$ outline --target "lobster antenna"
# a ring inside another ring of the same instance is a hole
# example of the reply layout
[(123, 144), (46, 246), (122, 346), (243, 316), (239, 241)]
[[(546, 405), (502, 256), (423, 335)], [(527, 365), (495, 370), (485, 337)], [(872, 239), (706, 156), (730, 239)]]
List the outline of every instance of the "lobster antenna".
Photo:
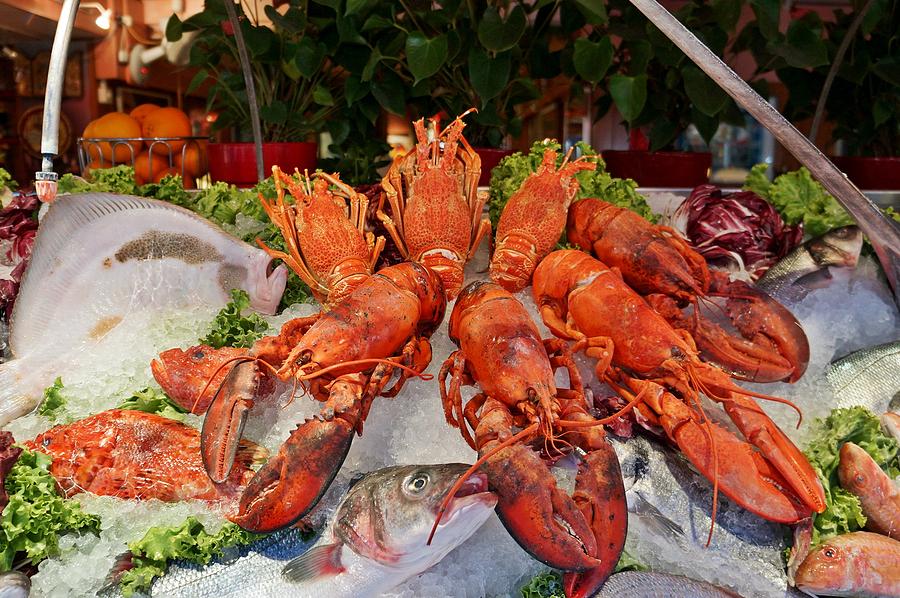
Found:
[(434, 523), (426, 543), (426, 545), (430, 545), (440, 521), (450, 502), (466, 480), (488, 459), (500, 451), (520, 440), (538, 431), (539, 427), (539, 423), (534, 423), (496, 446), (481, 457), (467, 470), (460, 477), (454, 485), (449, 490), (441, 504)]
[[(708, 437), (713, 456), (713, 500), (711, 512), (711, 524), (706, 544), (706, 548), (710, 546), (714, 530), (717, 513), (719, 477), (718, 476), (718, 453), (715, 446), (715, 441), (712, 432), (712, 423), (702, 406), (701, 397), (698, 395), (693, 397), (688, 396), (689, 401), (694, 401), (702, 416), (704, 425), (703, 428)], [(705, 394), (707, 391), (702, 383), (690, 368), (686, 371), (689, 377)]]
[(296, 378), (299, 380), (309, 380), (331, 372), (337, 369), (342, 369), (351, 366), (366, 364), (386, 364), (400, 369), (407, 372), (416, 377), (426, 381), (433, 379), (434, 375), (419, 372), (410, 367), (388, 359), (376, 358), (365, 358), (363, 359), (352, 360), (341, 363), (328, 366), (307, 374), (306, 373)]

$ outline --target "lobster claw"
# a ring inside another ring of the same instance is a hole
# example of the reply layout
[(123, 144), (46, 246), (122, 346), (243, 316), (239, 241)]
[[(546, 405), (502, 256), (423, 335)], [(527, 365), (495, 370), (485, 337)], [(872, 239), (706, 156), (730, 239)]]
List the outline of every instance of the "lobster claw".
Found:
[(339, 379), (331, 384), (329, 399), (319, 415), (299, 425), (282, 445), (278, 453), (265, 464), (251, 480), (242, 495), (238, 515), (231, 518), (233, 522), (250, 531), (261, 533), (273, 532), (293, 524), (307, 514), (319, 501), (340, 469), (349, 451), (361, 412), (361, 386), (356, 382)]
[(736, 338), (726, 334), (722, 329), (702, 318), (700, 327), (692, 332), (695, 342), (704, 359), (721, 367), (736, 377), (754, 382), (797, 381), (805, 372), (810, 356), (808, 340), (800, 324), (789, 310), (763, 292), (742, 281), (730, 281), (726, 273), (714, 272), (711, 277), (710, 293), (727, 297), (725, 310), (732, 323), (746, 340)]
[(597, 557), (601, 564), (581, 573), (565, 573), (563, 579), (566, 598), (586, 598), (594, 595), (614, 571), (624, 548), (627, 531), (627, 505), (624, 486), (618, 459), (613, 447), (604, 439), (600, 445), (584, 456), (579, 468), (573, 498), (589, 524), (597, 541)]
[(159, 385), (174, 402), (195, 414), (205, 413), (216, 389), (221, 386), (228, 372), (223, 366), (228, 362), (247, 353), (246, 349), (223, 347), (218, 349), (205, 345), (197, 345), (184, 350), (177, 348), (166, 350), (151, 362), (152, 374)]

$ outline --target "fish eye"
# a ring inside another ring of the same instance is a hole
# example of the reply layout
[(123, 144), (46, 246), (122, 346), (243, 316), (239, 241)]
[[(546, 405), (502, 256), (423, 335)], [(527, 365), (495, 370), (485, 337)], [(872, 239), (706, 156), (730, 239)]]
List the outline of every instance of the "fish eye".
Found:
[(837, 555), (837, 551), (833, 547), (829, 546), (823, 550), (823, 555), (827, 558), (831, 559), (836, 557)]
[(406, 483), (406, 490), (412, 493), (417, 494), (422, 492), (430, 481), (428, 475), (423, 473), (418, 473), (408, 479)]
[(865, 476), (861, 474), (857, 474), (854, 479), (855, 483), (860, 486), (865, 486), (866, 484), (866, 480)]

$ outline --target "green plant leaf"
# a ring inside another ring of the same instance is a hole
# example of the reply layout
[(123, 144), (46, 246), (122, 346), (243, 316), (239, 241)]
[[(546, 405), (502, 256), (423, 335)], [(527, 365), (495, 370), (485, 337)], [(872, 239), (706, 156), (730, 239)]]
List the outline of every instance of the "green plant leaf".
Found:
[(728, 100), (728, 95), (710, 78), (698, 68), (692, 65), (688, 65), (682, 68), (682, 76), (684, 80), (685, 91), (694, 106), (701, 112), (709, 116), (713, 116), (719, 113), (725, 106)]
[(317, 4), (329, 7), (333, 9), (337, 12), (340, 6), (341, 0), (312, 0)]
[(270, 49), (275, 39), (274, 32), (266, 27), (260, 27), (254, 26), (246, 21), (241, 21), (241, 27), (249, 53), (252, 58), (259, 58), (266, 54)]
[(779, 35), (779, 30), (781, 3), (781, 0), (751, 0), (751, 5), (757, 20), (760, 33), (768, 40), (775, 40)]
[(304, 37), (298, 44), (296, 52), (294, 56), (293, 61), (300, 73), (307, 78), (312, 78), (320, 69), (323, 63), (326, 51), (324, 44), (315, 41), (308, 37)]
[(286, 104), (279, 100), (275, 100), (268, 105), (260, 107), (260, 118), (266, 122), (276, 124), (283, 124), (287, 121), (288, 111)]
[(596, 25), (605, 25), (608, 20), (607, 12), (604, 3), (597, 0), (575, 0), (575, 5), (589, 24)]
[(345, 15), (349, 15), (368, 12), (372, 8), (378, 4), (377, 0), (347, 0)]
[(393, 21), (379, 14), (373, 14), (368, 17), (360, 30), (364, 32), (375, 31), (379, 31), (393, 27)]
[(510, 12), (505, 20), (501, 16), (497, 8), (493, 6), (488, 6), (483, 15), (477, 30), (479, 40), (487, 50), (498, 53), (505, 51), (515, 46), (524, 32), (527, 24), (526, 14), (520, 5), (516, 5)]
[(194, 76), (191, 80), (184, 94), (189, 94), (196, 90), (208, 77), (208, 72), (204, 69), (200, 69)]
[(334, 101), (333, 96), (330, 90), (324, 85), (320, 84), (313, 90), (313, 98), (316, 103), (322, 106), (334, 106)]
[(651, 44), (645, 40), (632, 40), (624, 43), (624, 47), (627, 51), (629, 55), (628, 70), (628, 74), (632, 76), (642, 75), (646, 73), (648, 64), (653, 57), (653, 49)]
[(508, 83), (511, 67), (511, 58), (509, 52), (500, 54), (493, 58), (479, 48), (473, 46), (469, 53), (469, 75), (472, 86), (479, 97), (483, 108), (488, 101), (501, 93)]
[(670, 144), (676, 137), (678, 133), (678, 123), (668, 119), (664, 116), (660, 116), (653, 124), (650, 130), (649, 137), (650, 144), (649, 149), (651, 152), (660, 150)]
[(412, 32), (406, 38), (406, 55), (409, 68), (417, 82), (433, 75), (441, 68), (446, 60), (448, 47), (446, 35), (442, 34), (430, 39), (420, 32)]
[(712, 138), (718, 130), (719, 122), (719, 115), (711, 116), (705, 114), (694, 106), (691, 111), (691, 121), (695, 126), (701, 136), (708, 145), (711, 143)]
[(344, 96), (348, 107), (353, 105), (357, 101), (366, 96), (368, 92), (368, 86), (362, 84), (361, 79), (356, 76), (349, 76), (344, 83)]
[(734, 31), (739, 19), (743, 3), (742, 0), (712, 0), (711, 6), (716, 22), (723, 31), (727, 32)]
[(183, 24), (177, 15), (173, 14), (166, 23), (165, 35), (168, 42), (175, 42), (181, 39), (183, 32)]
[(585, 38), (580, 38), (575, 41), (574, 48), (573, 62), (577, 73), (585, 80), (595, 84), (602, 80), (610, 66), (613, 58), (614, 49), (609, 37), (603, 37), (599, 42), (593, 42)]
[(617, 108), (625, 120), (629, 123), (634, 121), (643, 109), (647, 98), (647, 75), (631, 76), (616, 74), (610, 78), (609, 91)]
[(286, 32), (295, 33), (301, 31), (302, 26), (302, 22), (293, 15), (293, 14), (289, 17), (280, 13), (271, 5), (266, 5), (264, 9), (266, 15), (276, 27)]
[(784, 58), (789, 65), (798, 68), (811, 68), (829, 64), (827, 48), (824, 41), (820, 38), (818, 34), (809, 28), (808, 24), (801, 21), (793, 21), (789, 27), (784, 43), (770, 42), (767, 46), (775, 54)]
[(874, 123), (876, 127), (881, 125), (891, 117), (893, 113), (893, 106), (888, 102), (882, 98), (879, 98), (874, 104), (872, 108)]
[(388, 70), (383, 73), (381, 80), (373, 82), (371, 90), (372, 94), (381, 106), (388, 111), (400, 116), (405, 116), (406, 108), (406, 102), (405, 87), (402, 80), (392, 71)]
[(900, 59), (890, 56), (879, 59), (872, 67), (872, 72), (882, 79), (895, 86), (900, 88)]

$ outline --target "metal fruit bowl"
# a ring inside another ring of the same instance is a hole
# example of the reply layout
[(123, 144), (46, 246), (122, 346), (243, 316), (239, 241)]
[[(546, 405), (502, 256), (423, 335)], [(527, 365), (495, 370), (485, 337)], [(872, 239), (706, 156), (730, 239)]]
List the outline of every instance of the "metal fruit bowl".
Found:
[[(201, 159), (205, 158), (205, 148), (203, 144), (210, 140), (206, 136), (187, 136), (185, 137), (162, 137), (156, 138), (134, 137), (79, 137), (76, 142), (79, 167), (83, 176), (87, 176), (91, 168), (102, 168), (121, 165), (129, 165), (135, 168), (138, 157), (144, 155), (151, 161), (151, 154), (155, 154), (159, 159), (167, 160), (169, 168), (176, 168), (176, 158), (180, 153), (181, 161), (180, 174), (183, 180), (195, 179), (189, 172), (185, 177), (185, 159), (190, 146), (196, 147)], [(127, 148), (127, 157), (123, 160), (116, 160), (117, 154), (122, 154), (120, 147)], [(140, 145), (139, 149), (135, 149), (136, 144)], [(113, 159), (106, 160), (107, 155)], [(205, 174), (206, 167), (201, 174)]]

